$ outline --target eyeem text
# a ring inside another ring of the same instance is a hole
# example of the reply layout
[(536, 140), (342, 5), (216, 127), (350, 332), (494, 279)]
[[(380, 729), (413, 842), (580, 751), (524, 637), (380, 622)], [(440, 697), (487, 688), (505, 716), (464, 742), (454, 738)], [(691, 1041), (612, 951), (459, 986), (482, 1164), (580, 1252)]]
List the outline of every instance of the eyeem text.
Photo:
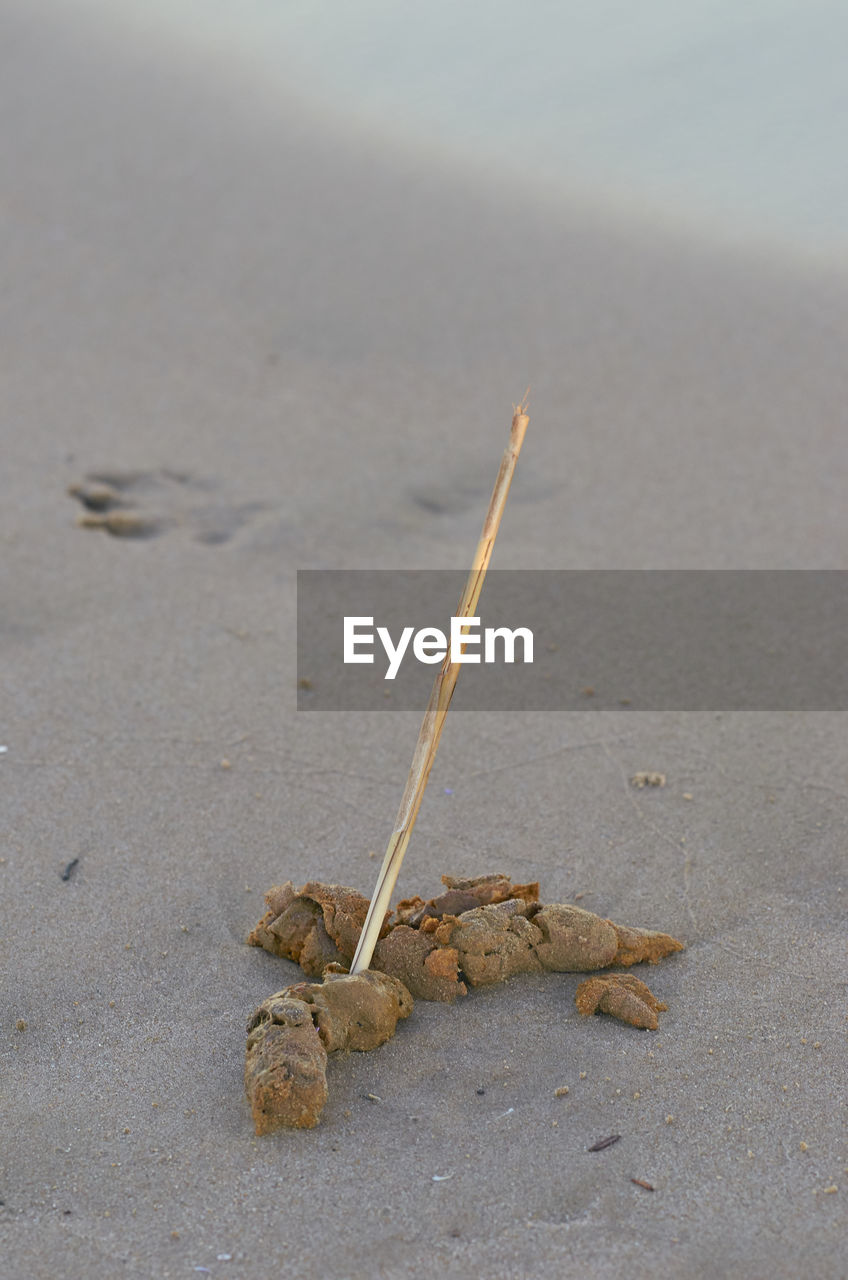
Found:
[[(394, 680), (411, 643), (413, 656), (420, 662), (427, 664), (441, 663), (450, 649), (450, 662), (471, 664), (504, 662), (510, 665), (516, 661), (515, 650), (517, 638), (522, 642), (522, 663), (533, 664), (533, 632), (528, 628), (487, 627), (480, 632), (479, 617), (451, 617), (449, 638), (439, 628), (422, 628), (416, 632), (412, 626), (405, 627), (396, 644), (386, 627), (378, 626), (375, 631), (389, 662), (384, 679)], [(373, 617), (344, 616), (344, 663), (374, 664), (375, 633)]]

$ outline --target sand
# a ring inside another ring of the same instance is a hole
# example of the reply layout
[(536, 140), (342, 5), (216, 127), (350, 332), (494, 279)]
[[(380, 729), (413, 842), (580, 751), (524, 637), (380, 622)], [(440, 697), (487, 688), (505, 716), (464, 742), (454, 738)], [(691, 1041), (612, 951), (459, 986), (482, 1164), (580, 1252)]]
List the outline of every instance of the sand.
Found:
[[(442, 872), (467, 877), (502, 868), (559, 900), (684, 938), (688, 949), (650, 972), (651, 990), (668, 1008), (656, 1033), (576, 1012), (577, 975), (527, 975), (449, 1006), (421, 1002), (385, 1047), (329, 1061), (330, 1098), (318, 1129), (255, 1137), (242, 1085), (246, 1016), (300, 970), (245, 944), (270, 884), (314, 878), (371, 889), (417, 734), (417, 716), (296, 713), (294, 571), (299, 567), (466, 567), (516, 399), (532, 383), (531, 426), (495, 553), (495, 567), (840, 567), (848, 542), (845, 432), (848, 295), (844, 280), (584, 215), (533, 189), (464, 173), (434, 155), (402, 152), (180, 61), (50, 3), (4, 3), (0, 75), (3, 248), (0, 527), (2, 590), (2, 1136), (0, 1256), (10, 1277), (297, 1277), (756, 1276), (843, 1276), (848, 1153), (845, 1143), (845, 868), (848, 746), (840, 714), (453, 713), (397, 891), (435, 894)], [(112, 482), (152, 536), (133, 538), (81, 526), (71, 485)], [(630, 786), (638, 772), (664, 773), (664, 788)]]

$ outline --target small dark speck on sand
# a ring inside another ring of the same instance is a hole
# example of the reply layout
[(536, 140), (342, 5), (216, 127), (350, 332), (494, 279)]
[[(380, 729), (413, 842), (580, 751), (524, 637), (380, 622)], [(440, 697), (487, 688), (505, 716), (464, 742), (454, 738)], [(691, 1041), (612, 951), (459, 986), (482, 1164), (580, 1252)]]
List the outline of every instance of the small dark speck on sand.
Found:
[(586, 1149), (590, 1152), (599, 1152), (616, 1143), (620, 1140), (621, 1134), (614, 1134), (599, 1140)]
[(61, 879), (64, 881), (69, 881), (74, 870), (79, 862), (79, 858), (75, 858), (69, 862), (61, 874)]

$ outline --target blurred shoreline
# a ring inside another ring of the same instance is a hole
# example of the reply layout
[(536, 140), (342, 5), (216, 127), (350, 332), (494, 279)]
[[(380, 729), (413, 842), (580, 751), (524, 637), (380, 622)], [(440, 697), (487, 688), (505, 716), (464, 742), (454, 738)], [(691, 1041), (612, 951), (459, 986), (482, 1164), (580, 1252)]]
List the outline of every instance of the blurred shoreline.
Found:
[(682, 10), (667, 0), (652, 0), (635, 15), (623, 0), (611, 0), (603, 14), (579, 4), (517, 3), (511, 0), (456, 7), (445, 0), (399, 8), (385, 0), (352, 6), (338, 0), (279, 5), (265, 0), (136, 4), (134, 0), (54, 0), (64, 20), (96, 24), (135, 55), (145, 48), (203, 82), (229, 83), (229, 91), (270, 111), (300, 111), (313, 125), (354, 145), (386, 150), (399, 164), (440, 163), (481, 184), (523, 187), (529, 198), (610, 222), (772, 261), (845, 275), (848, 271), (848, 178), (839, 162), (845, 113), (840, 51), (848, 40), (848, 13), (823, 2), (757, 0), (743, 11), (723, 1), (699, 0)]

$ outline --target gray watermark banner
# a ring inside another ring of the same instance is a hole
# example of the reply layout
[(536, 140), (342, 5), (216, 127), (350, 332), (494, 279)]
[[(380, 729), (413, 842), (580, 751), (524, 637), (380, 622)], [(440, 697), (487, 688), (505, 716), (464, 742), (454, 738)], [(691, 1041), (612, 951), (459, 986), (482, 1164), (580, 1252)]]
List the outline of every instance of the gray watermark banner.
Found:
[[(827, 710), (848, 710), (848, 571), (834, 570), (619, 570), (497, 570), (488, 572), (478, 610), (479, 621), (467, 634), (462, 668), (451, 708), (458, 710)], [(467, 575), (464, 571), (306, 570), (297, 574), (298, 604), (297, 707), (302, 710), (341, 711), (424, 710), (444, 652)]]

